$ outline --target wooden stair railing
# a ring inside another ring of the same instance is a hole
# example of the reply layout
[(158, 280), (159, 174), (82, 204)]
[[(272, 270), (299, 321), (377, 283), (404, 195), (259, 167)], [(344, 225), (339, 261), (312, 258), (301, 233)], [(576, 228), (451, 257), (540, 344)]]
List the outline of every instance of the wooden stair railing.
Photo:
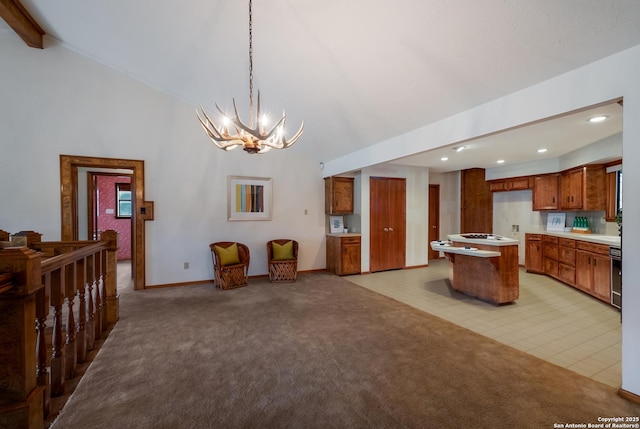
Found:
[[(50, 397), (64, 394), (65, 381), (75, 376), (77, 364), (85, 361), (87, 353), (118, 318), (118, 298), (116, 286), (116, 269), (117, 231), (105, 231), (99, 241), (55, 242), (34, 242), (31, 247), (8, 247), (0, 250), (0, 363), (0, 427), (42, 428), (49, 411)], [(51, 323), (51, 353), (47, 352), (47, 323)]]

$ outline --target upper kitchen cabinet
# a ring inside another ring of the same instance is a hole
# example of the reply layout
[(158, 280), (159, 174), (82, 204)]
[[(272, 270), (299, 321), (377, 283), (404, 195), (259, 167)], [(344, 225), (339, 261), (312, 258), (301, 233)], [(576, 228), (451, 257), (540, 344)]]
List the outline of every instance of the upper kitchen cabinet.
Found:
[(532, 206), (533, 210), (557, 210), (559, 207), (559, 188), (560, 174), (548, 174), (534, 177), (534, 181), (532, 199)]
[(519, 177), (503, 179), (499, 179), (487, 181), (489, 184), (489, 188), (491, 192), (497, 192), (514, 191), (531, 189), (533, 181), (531, 177), (526, 176), (524, 177)]
[(354, 178), (350, 177), (329, 177), (324, 179), (325, 181), (325, 214), (352, 214), (354, 211)]
[(588, 165), (563, 172), (561, 178), (560, 194), (561, 196), (560, 209), (565, 210), (606, 210), (606, 173), (604, 165)]

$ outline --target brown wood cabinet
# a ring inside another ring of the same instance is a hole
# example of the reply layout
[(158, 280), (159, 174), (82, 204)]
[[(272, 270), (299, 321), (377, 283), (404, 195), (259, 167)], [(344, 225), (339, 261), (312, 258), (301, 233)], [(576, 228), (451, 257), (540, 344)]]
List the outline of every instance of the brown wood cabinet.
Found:
[(352, 214), (354, 211), (354, 178), (350, 177), (336, 177), (338, 176), (325, 178), (325, 214)]
[(406, 240), (406, 179), (370, 177), (370, 271), (374, 272), (401, 268), (405, 268)]
[(533, 185), (533, 179), (528, 176), (524, 177), (519, 177), (503, 179), (499, 179), (487, 181), (489, 185), (489, 190), (492, 192), (500, 192), (511, 191), (524, 190), (531, 189)]
[(543, 238), (544, 269), (544, 273), (558, 279), (558, 237), (544, 235)]
[(606, 210), (606, 173), (604, 165), (587, 165), (579, 168), (566, 171), (562, 173), (561, 180), (561, 204), (560, 209), (565, 210)]
[[(611, 303), (611, 261), (608, 254), (609, 250), (608, 245), (541, 234), (533, 234), (527, 233), (525, 237), (525, 252), (526, 268), (528, 272), (545, 274), (574, 287), (599, 299), (609, 304)], [(542, 243), (542, 251), (540, 251), (540, 243)]]
[(359, 274), (361, 271), (361, 237), (352, 235), (338, 236), (328, 235), (326, 246), (326, 258), (327, 270), (332, 273), (338, 275)]
[(559, 180), (560, 174), (549, 174), (547, 175), (537, 176), (533, 178), (532, 208), (534, 211), (541, 210), (557, 210), (559, 207)]
[(575, 267), (576, 258), (575, 251), (576, 241), (572, 239), (560, 238), (559, 241), (558, 266), (558, 278), (562, 281), (573, 286), (575, 283), (576, 268)]
[(611, 261), (608, 255), (609, 247), (606, 245), (584, 242), (578, 242), (576, 246), (576, 287), (609, 303), (611, 298), (610, 279)]
[(525, 236), (525, 267), (528, 272), (539, 273), (544, 273), (543, 256), (543, 251), (542, 234), (533, 234), (527, 233)]
[(485, 170), (480, 168), (461, 170), (461, 218), (460, 233), (491, 233), (493, 226), (493, 197), (488, 184), (485, 180)]

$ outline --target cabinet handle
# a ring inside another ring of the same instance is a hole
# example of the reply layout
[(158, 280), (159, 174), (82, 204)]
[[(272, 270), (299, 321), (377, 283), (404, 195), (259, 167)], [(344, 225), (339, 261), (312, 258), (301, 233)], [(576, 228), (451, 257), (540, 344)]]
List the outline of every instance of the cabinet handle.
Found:
[(389, 230), (391, 232), (395, 231), (393, 229), (393, 228), (390, 227)]
[(388, 228), (384, 228), (384, 231), (387, 232), (390, 230)]
[(555, 199), (556, 200), (555, 196), (553, 197), (552, 198), (552, 203), (555, 204), (556, 203)]

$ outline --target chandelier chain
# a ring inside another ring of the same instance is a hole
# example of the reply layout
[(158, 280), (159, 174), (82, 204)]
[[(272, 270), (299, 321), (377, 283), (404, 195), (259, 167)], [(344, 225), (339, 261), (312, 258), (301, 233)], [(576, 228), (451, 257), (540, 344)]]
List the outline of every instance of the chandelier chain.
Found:
[(253, 55), (252, 32), (252, 0), (249, 0), (249, 96), (250, 126), (253, 126)]

